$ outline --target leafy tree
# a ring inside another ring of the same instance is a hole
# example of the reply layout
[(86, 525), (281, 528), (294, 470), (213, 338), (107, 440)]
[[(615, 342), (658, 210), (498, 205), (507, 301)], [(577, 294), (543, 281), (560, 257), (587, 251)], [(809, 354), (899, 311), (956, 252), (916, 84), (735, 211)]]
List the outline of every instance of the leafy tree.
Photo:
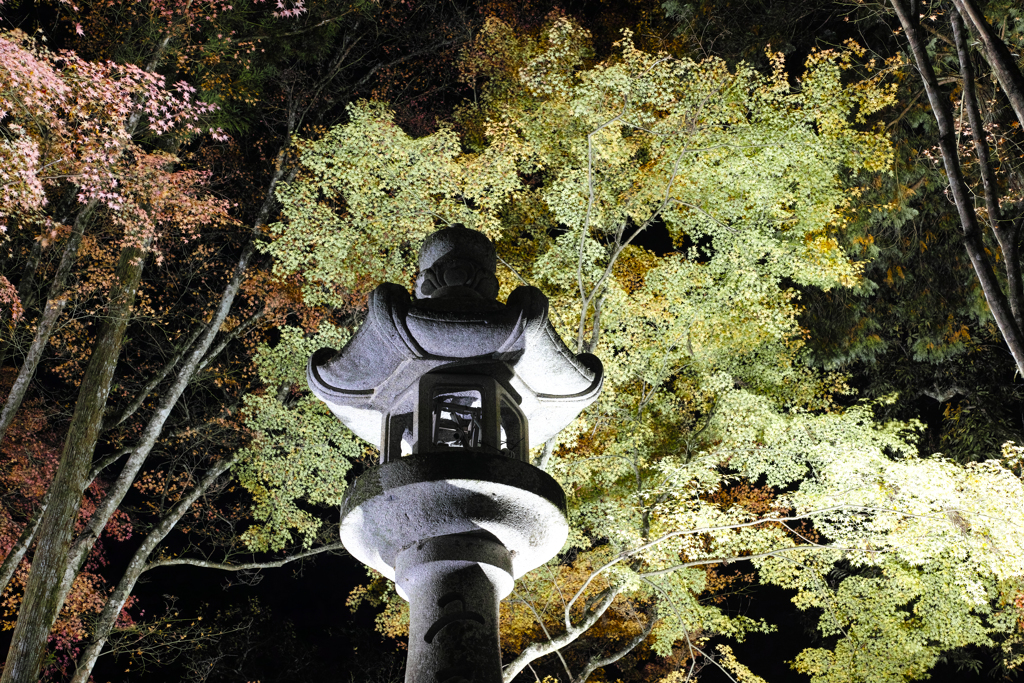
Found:
[[(657, 677), (686, 678), (704, 666), (721, 666), (740, 679), (750, 674), (725, 645), (713, 652), (708, 639), (770, 628), (732, 615), (722, 600), (752, 581), (786, 586), (820, 626), (823, 642), (801, 654), (797, 667), (823, 681), (854, 673), (873, 680), (922, 677), (941, 654), (969, 644), (1001, 647), (1007, 668), (1020, 667), (1021, 553), (1008, 520), (1020, 509), (1020, 453), (1004, 429), (978, 430), (988, 411), (1012, 407), (989, 378), (1003, 367), (988, 341), (984, 307), (969, 289), (955, 290), (964, 262), (932, 222), (948, 220), (934, 167), (911, 80), (902, 77), (897, 108), (888, 107), (904, 67), (862, 59), (853, 47), (813, 52), (803, 72), (793, 58), (811, 49), (792, 28), (834, 11), (829, 5), (746, 4), (747, 12), (723, 12), (713, 3), (619, 3), (591, 21), (596, 39), (558, 12), (545, 19), (535, 4), (488, 2), (479, 14), (445, 3), (122, 3), (107, 1), (54, 5), (74, 54), (56, 57), (20, 36), (11, 39), (4, 131), (12, 173), (0, 297), (5, 386), (26, 378), (0, 414), (2, 455), (9, 489), (2, 526), (8, 605), (16, 605), (28, 569), (45, 492), (103, 321), (111, 318), (111, 287), (140, 269), (122, 343), (106, 345), (116, 360), (94, 452), (88, 451), (85, 494), (75, 501), (76, 536), (61, 587), (69, 596), (49, 636), (66, 666), (81, 647), (75, 680), (86, 681), (100, 651), (162, 643), (163, 622), (128, 614), (139, 577), (163, 566), (196, 565), (234, 571), (277, 566), (335, 548), (330, 508), (340, 500), (351, 464), (373, 456), (300, 388), (310, 351), (343, 343), (360, 318), (363, 295), (382, 280), (411, 282), (418, 240), (438, 225), (463, 221), (498, 240), (504, 294), (524, 280), (545, 289), (563, 337), (605, 358), (610, 378), (603, 402), (534, 457), (563, 483), (572, 500), (573, 538), (558, 561), (523, 580), (502, 611), (509, 668), (582, 680), (604, 668), (644, 660)], [(961, 438), (963, 456), (945, 441), (915, 445), (917, 423), (886, 420), (915, 413), (914, 396), (966, 387), (976, 410), (950, 403), (942, 439)], [(220, 639), (197, 631), (196, 666), (263, 639), (264, 623), (227, 608), (222, 616), (251, 626)], [(403, 603), (378, 579), (352, 597), (382, 604), (381, 628), (400, 635)], [(130, 532), (135, 551), (129, 565), (102, 565), (103, 547)], [(881, 55), (894, 53), (890, 27), (874, 18), (867, 36)], [(146, 130), (146, 111), (179, 111), (176, 127)], [(125, 193), (124, 205), (85, 193), (112, 178)], [(454, 92), (469, 95), (448, 122), (433, 120)], [(662, 230), (674, 243), (667, 254), (640, 247)], [(479, 15), (494, 14), (470, 46), (461, 47)], [(344, 109), (355, 94), (373, 94), (397, 106), (363, 103)], [(113, 139), (111, 157), (88, 157), (91, 144)], [(697, 29), (711, 21), (725, 37), (711, 44)], [(114, 91), (88, 88), (101, 73), (113, 74)], [(968, 466), (921, 456), (937, 446)], [(21, 117), (39, 96), (52, 97), (36, 118)], [(231, 141), (199, 135), (189, 127), (225, 129)], [(58, 173), (45, 158), (86, 170), (80, 175)], [(24, 85), (33, 72), (50, 78), (44, 91)], [(886, 115), (897, 145), (894, 157), (879, 120)], [(284, 221), (268, 230), (278, 193)], [(24, 464), (39, 462), (46, 477), (33, 480)], [(89, 118), (63, 101), (92, 102)], [(876, 400), (855, 402), (847, 382)], [(617, 29), (636, 22), (636, 43)], [(912, 251), (914, 229), (929, 248)], [(125, 111), (106, 109), (113, 91)]]
[[(595, 62), (588, 32), (556, 12), (538, 37), (491, 19), (463, 55), (462, 70), (476, 97), (457, 112), (455, 124), (418, 139), (405, 134), (385, 105), (367, 101), (350, 107), (350, 122), (299, 143), (300, 174), (278, 191), (286, 220), (274, 226), (269, 244), (279, 276), (296, 278), (309, 301), (338, 306), (382, 280), (411, 283), (417, 244), (438, 224), (464, 223), (496, 239), (504, 294), (523, 281), (541, 287), (552, 301), (552, 317), (564, 338), (606, 360), (607, 383), (600, 403), (533, 457), (559, 479), (569, 495), (572, 533), (561, 557), (522, 580), (503, 612), (509, 681), (528, 667), (581, 682), (601, 668), (646, 651), (669, 659), (683, 679), (705, 664), (726, 667), (742, 678), (751, 674), (724, 648), (716, 658), (706, 645), (711, 636), (741, 637), (773, 626), (732, 615), (714, 600), (735, 581), (713, 568), (742, 559), (752, 564), (758, 581), (791, 589), (798, 606), (816, 615), (825, 644), (802, 652), (794, 666), (817, 681), (924, 678), (942, 652), (969, 645), (1020, 642), (1018, 600), (1023, 559), (1016, 523), (1023, 502), (1017, 448), (1011, 444), (982, 463), (964, 465), (917, 453), (916, 424), (876, 419), (886, 401), (838, 402), (848, 390), (844, 376), (809, 367), (797, 287), (830, 290), (861, 285), (863, 265), (841, 243), (843, 227), (855, 222), (871, 178), (891, 168), (890, 142), (873, 115), (892, 103), (894, 88), (883, 83), (889, 64), (861, 79), (857, 47), (812, 53), (795, 88), (778, 55), (769, 55), (767, 73), (715, 59), (695, 61), (641, 51), (626, 31), (611, 58)], [(400, 634), (402, 606), (374, 582), (360, 594), (386, 605), (381, 627)], [(641, 235), (664, 225), (678, 251), (660, 255), (635, 246)], [(296, 331), (274, 349), (297, 363), (307, 356)]]
[[(284, 437), (264, 447), (260, 430), (240, 423), (241, 396), (252, 391), (267, 391), (271, 402), (290, 402), (294, 377), (262, 376), (251, 368), (254, 340), (291, 315), (316, 324), (331, 313), (306, 306), (290, 284), (267, 273), (252, 245), (275, 208), (274, 187), (291, 172), (290, 136), (302, 128), (336, 120), (351, 93), (370, 86), (380, 71), (452, 48), (469, 33), (439, 5), (422, 5), (422, 12), (380, 19), (389, 6), (318, 2), (315, 12), (298, 5), (203, 3), (125, 3), (103, 1), (56, 6), (56, 11), (91, 61), (70, 52), (53, 53), (21, 34), (4, 34), (2, 82), (7, 191), (3, 290), (4, 359), (18, 368), (0, 418), (5, 432), (44, 396), (62, 409), (47, 416), (64, 442), (61, 462), (45, 496), (10, 510), (12, 523), (3, 533), (16, 539), (3, 565), (10, 604), (21, 603), (3, 680), (36, 680), (62, 604), (73, 612), (99, 614), (67, 639), (66, 649), (82, 648), (72, 679), (86, 681), (112, 630), (128, 624), (134, 586), (144, 572), (177, 564), (197, 564), (234, 571), (275, 566), (340, 547), (337, 541), (258, 559), (240, 543), (248, 514), (231, 483), (231, 467), (245, 458), (258, 471), (260, 453), (285, 459), (295, 443)], [(77, 585), (93, 571), (100, 534), (116, 535), (126, 513), (131, 516), (135, 544), (128, 564), (103, 570), (114, 590), (95, 582), (89, 603), (74, 598)], [(307, 472), (307, 499), (344, 475), (346, 460), (321, 459), (326, 466)], [(249, 147), (225, 138), (221, 128), (248, 136)], [(322, 436), (333, 437), (340, 429), (331, 422)]]

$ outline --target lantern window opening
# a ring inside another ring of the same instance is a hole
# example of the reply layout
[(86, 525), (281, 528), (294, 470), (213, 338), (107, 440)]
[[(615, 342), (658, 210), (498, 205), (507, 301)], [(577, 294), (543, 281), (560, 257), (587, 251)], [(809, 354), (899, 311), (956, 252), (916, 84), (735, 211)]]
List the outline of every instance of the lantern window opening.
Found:
[(405, 413), (385, 414), (383, 422), (383, 432), (381, 440), (379, 463), (383, 464), (396, 457), (404, 457), (413, 454), (413, 415), (410, 411)]
[(435, 387), (436, 392), (432, 398), (432, 432), (431, 436), (432, 446), (455, 449), (475, 449), (483, 446), (484, 428), (483, 402), (480, 390), (468, 389), (457, 390), (453, 387)]
[[(418, 387), (414, 420), (413, 453), (439, 453), (472, 450), (528, 461), (528, 426), (519, 404), (520, 399), (517, 393), (492, 374), (482, 372), (470, 373), (461, 368), (461, 372), (433, 372), (422, 375)], [(485, 366), (476, 366), (474, 370), (491, 370)]]

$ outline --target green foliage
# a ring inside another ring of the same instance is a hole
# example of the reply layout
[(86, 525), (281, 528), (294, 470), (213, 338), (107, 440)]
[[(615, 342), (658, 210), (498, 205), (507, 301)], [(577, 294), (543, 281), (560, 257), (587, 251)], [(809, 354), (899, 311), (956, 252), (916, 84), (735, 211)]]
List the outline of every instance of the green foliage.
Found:
[[(280, 550), (291, 545), (296, 534), (304, 547), (310, 547), (323, 525), (322, 517), (304, 508), (304, 504), (339, 507), (346, 488), (345, 475), (363, 450), (353, 435), (334, 417), (323, 403), (308, 393), (284, 403), (273, 395), (251, 394), (245, 397), (246, 425), (252, 432), (252, 441), (243, 451), (237, 474), (239, 482), (253, 497), (252, 513), (255, 523), (245, 533), (242, 540), (252, 551)], [(289, 386), (304, 382), (306, 361), (314, 350), (327, 346), (341, 346), (348, 336), (328, 323), (322, 323), (318, 334), (307, 337), (297, 328), (283, 326), (280, 342), (273, 347), (262, 346), (255, 355), (256, 367), (265, 386)]]
[[(889, 138), (871, 117), (891, 102), (895, 89), (859, 60), (857, 48), (811, 53), (797, 88), (791, 85), (780, 56), (770, 55), (768, 72), (711, 59), (696, 62), (638, 50), (627, 30), (612, 58), (593, 64), (588, 33), (556, 14), (538, 40), (492, 19), (463, 56), (463, 73), (477, 97), (458, 112), (456, 124), (419, 139), (405, 134), (380, 102), (354, 105), (348, 123), (300, 143), (302, 172), (279, 193), (284, 216), (266, 247), (284, 278), (301, 272), (307, 297), (326, 306), (384, 280), (410, 283), (421, 238), (437, 226), (460, 222), (485, 231), (498, 245), (503, 295), (525, 278), (549, 295), (555, 328), (580, 351), (593, 350), (605, 361), (606, 381), (601, 400), (558, 437), (549, 469), (569, 494), (572, 531), (562, 558), (518, 582), (517, 598), (504, 612), (506, 646), (514, 656), (534, 638), (545, 641), (537, 622), (570, 630), (607, 591), (615, 592), (604, 622), (587, 633), (618, 643), (657, 609), (650, 649), (666, 657), (715, 635), (739, 638), (772, 626), (735, 616), (715, 600), (719, 583), (706, 567), (748, 557), (760, 580), (792, 589), (799, 607), (815, 611), (827, 646), (805, 650), (795, 665), (819, 682), (854, 676), (877, 681), (923, 677), (942, 651), (1014, 637), (1018, 624), (1007, 608), (1024, 565), (1017, 521), (1024, 513), (1021, 477), (995, 459), (967, 466), (917, 453), (917, 422), (885, 421), (892, 398), (839, 406), (835, 398), (849, 392), (845, 376), (809, 367), (800, 291), (872, 290), (863, 279), (865, 261), (847, 239), (869, 185), (893, 166)], [(631, 244), (637, 235), (664, 224), (678, 251), (660, 256)], [(577, 666), (585, 655), (567, 647), (564, 656)]]

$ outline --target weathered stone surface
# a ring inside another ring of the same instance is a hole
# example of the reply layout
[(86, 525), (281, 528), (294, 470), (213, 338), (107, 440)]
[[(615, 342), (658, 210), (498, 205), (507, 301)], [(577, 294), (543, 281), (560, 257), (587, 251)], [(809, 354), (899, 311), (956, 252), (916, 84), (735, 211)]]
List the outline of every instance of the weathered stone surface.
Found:
[(409, 644), (406, 681), (410, 683), (453, 683), (457, 681), (501, 681), (501, 664), (498, 625), (499, 600), (513, 590), (509, 554), (497, 540), (486, 534), (459, 534), (428, 539), (405, 549), (398, 557), (397, 582), (400, 592), (417, 596), (410, 604)]
[[(415, 404), (415, 383), (423, 374), (443, 368), (500, 362), (512, 369), (511, 387), (523, 398), (520, 407), (530, 425), (530, 448), (542, 444), (561, 430), (598, 396), (604, 378), (601, 360), (590, 354), (574, 355), (562, 342), (548, 320), (548, 299), (535, 287), (520, 287), (513, 291), (505, 304), (495, 301), (494, 248), (481, 234), (462, 228), (451, 228), (437, 232), (424, 246), (417, 292), (421, 299), (411, 300), (404, 287), (383, 283), (370, 296), (367, 319), (343, 350), (321, 349), (310, 358), (307, 375), (309, 387), (360, 437), (380, 447), (383, 414), (410, 412)], [(457, 284), (434, 286), (440, 280)]]
[(361, 561), (394, 581), (397, 554), (422, 539), (457, 534), (487, 532), (503, 544), (510, 554), (512, 575), (517, 578), (546, 562), (561, 549), (568, 535), (564, 493), (558, 483), (545, 472), (518, 460), (477, 452), (463, 454), (417, 455), (400, 458), (368, 470), (348, 490), (342, 504), (340, 536), (347, 550)]

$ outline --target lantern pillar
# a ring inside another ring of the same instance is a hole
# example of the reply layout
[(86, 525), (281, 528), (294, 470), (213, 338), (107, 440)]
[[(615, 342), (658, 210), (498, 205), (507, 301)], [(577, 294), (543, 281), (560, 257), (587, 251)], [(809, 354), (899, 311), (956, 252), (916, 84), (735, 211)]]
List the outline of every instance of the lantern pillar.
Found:
[(500, 681), (502, 677), (498, 629), (499, 601), (513, 589), (511, 560), (508, 550), (491, 535), (456, 534), (431, 538), (415, 543), (397, 556), (396, 579), (404, 594), (415, 597), (410, 603), (409, 648), (406, 680), (441, 683), (448, 681)]

